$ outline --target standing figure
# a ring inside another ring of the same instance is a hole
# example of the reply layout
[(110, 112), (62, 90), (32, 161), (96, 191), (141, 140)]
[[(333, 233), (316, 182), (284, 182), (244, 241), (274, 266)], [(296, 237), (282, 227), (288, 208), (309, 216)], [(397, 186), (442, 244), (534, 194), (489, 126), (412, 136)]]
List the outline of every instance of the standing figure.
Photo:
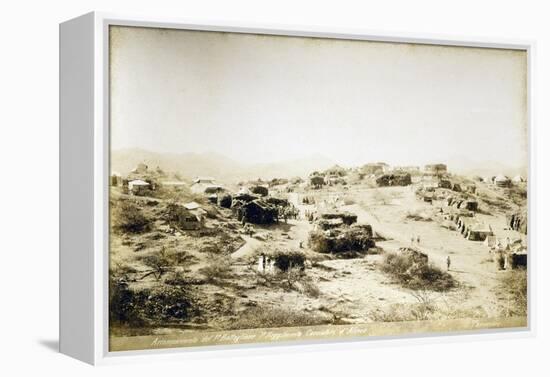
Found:
[(266, 263), (266, 259), (265, 254), (263, 254), (259, 256), (258, 263), (258, 271), (261, 273), (265, 273)]
[(447, 271), (451, 270), (450, 269), (451, 264), (451, 260), (450, 256), (448, 256), (446, 257)]
[(270, 274), (274, 274), (275, 270), (275, 260), (271, 258), (268, 258), (267, 261), (268, 273)]

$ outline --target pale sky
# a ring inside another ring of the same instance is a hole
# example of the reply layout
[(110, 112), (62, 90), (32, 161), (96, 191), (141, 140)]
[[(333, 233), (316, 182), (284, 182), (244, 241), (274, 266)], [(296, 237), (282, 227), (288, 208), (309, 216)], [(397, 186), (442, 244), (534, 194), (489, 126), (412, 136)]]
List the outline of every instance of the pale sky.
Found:
[(526, 53), (521, 51), (452, 47), (227, 33), (124, 27), (111, 27), (111, 145), (113, 149), (140, 148), (158, 152), (183, 153), (217, 153), (242, 162), (272, 162), (322, 155), (343, 165), (357, 165), (372, 161), (385, 161), (391, 164), (403, 165), (445, 162), (472, 164), (494, 161), (511, 166), (525, 166), (527, 158), (526, 72), (527, 66)]

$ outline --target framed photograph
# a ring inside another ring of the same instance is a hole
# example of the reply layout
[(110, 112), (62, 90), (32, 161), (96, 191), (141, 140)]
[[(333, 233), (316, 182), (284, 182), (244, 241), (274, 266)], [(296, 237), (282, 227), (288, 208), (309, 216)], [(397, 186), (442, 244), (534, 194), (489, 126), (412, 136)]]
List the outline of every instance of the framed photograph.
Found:
[(93, 364), (135, 356), (203, 350), (245, 350), (266, 347), (416, 339), (436, 335), (443, 339), (532, 333), (531, 291), (534, 248), (530, 237), (531, 179), (531, 42), (392, 35), (354, 31), (224, 24), (212, 25), (91, 13), (60, 24), (60, 223), (60, 351)]

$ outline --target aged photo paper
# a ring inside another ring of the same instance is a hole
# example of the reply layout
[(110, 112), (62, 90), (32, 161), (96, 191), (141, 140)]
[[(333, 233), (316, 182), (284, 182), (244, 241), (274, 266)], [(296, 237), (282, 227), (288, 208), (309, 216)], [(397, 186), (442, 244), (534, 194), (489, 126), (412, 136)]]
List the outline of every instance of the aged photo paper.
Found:
[(122, 26), (109, 26), (109, 121), (110, 143), (109, 216), (109, 351), (116, 351), (220, 345), (364, 339), (375, 337), (462, 333), (466, 331), (525, 328), (527, 324), (528, 144), (527, 51), (487, 48)]

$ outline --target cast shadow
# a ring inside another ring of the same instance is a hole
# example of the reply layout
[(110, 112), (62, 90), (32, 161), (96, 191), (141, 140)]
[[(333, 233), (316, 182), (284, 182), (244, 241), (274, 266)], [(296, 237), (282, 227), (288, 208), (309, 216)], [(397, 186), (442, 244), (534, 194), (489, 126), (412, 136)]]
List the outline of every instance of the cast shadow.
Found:
[(59, 351), (59, 342), (56, 338), (56, 340), (39, 340), (38, 343), (45, 348), (46, 348), (53, 352), (58, 353)]

